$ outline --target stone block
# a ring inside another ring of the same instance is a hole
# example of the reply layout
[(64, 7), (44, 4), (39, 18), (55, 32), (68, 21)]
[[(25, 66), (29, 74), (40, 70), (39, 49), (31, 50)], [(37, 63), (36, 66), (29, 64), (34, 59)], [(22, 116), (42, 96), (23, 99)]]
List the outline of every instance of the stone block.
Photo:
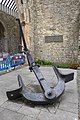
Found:
[(29, 116), (27, 117), (37, 118), (40, 112), (41, 111), (35, 108), (32, 108), (27, 106), (23, 106), (18, 110), (18, 114), (19, 113)]
[(38, 120), (50, 120), (48, 119), (53, 120), (78, 120), (78, 115), (76, 114), (71, 113), (66, 111), (58, 110), (56, 113), (56, 114), (48, 112), (41, 111), (41, 112), (38, 117)]
[(0, 120), (22, 120), (24, 116), (25, 115), (19, 114), (19, 113), (8, 110), (5, 110), (1, 112), (0, 115)]
[(0, 107), (0, 111), (1, 113), (4, 109), (5, 108)]
[(36, 118), (28, 117), (30, 116), (26, 116), (21, 120), (38, 120)]
[(71, 103), (72, 102), (68, 103), (70, 102), (61, 101), (60, 106), (59, 104), (59, 109), (65, 111), (72, 112), (70, 113), (78, 114), (78, 104), (74, 104), (73, 102)]
[(2, 105), (1, 107), (14, 111), (17, 111), (23, 106), (20, 104), (9, 101), (7, 101), (3, 104)]

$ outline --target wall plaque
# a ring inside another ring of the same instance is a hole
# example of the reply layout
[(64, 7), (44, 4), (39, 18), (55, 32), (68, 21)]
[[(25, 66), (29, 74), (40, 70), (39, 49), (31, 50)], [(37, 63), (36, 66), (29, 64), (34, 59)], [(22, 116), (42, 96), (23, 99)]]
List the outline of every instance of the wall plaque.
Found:
[(45, 36), (45, 43), (56, 42), (63, 42), (63, 35), (57, 35), (53, 36)]

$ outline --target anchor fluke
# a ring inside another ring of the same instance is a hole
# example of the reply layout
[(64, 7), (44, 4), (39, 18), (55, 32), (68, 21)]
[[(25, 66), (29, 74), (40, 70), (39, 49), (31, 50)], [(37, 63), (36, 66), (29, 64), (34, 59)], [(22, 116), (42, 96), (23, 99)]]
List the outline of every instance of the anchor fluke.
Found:
[[(62, 79), (63, 77), (60, 76), (64, 74), (61, 74), (61, 71), (57, 70), (59, 69), (55, 67), (53, 69), (55, 72), (58, 79), (58, 82), (54, 88), (51, 88), (51, 92), (53, 93), (49, 93), (48, 96), (49, 98), (46, 97), (48, 95), (45, 96), (44, 92), (37, 93), (39, 92), (35, 91), (37, 92), (30, 92), (24, 84), (21, 76), (19, 74), (18, 76), (18, 80), (19, 88), (15, 90), (6, 92), (7, 94), (8, 99), (12, 100), (15, 99), (20, 98), (18, 97), (23, 97), (25, 100), (30, 102), (34, 104), (39, 104), (40, 106), (40, 104), (44, 105), (47, 104), (51, 104), (57, 101), (57, 100), (63, 93), (65, 89), (65, 76), (64, 79)], [(75, 74), (71, 73), (66, 75), (71, 75), (72, 77), (71, 78), (75, 77), (73, 75)], [(53, 95), (50, 94), (55, 93), (54, 96), (53, 98)], [(48, 93), (48, 92), (49, 91), (45, 92)], [(12, 95), (13, 93), (14, 97)], [(71, 79), (70, 80), (71, 82)], [(50, 98), (51, 97), (51, 100)]]

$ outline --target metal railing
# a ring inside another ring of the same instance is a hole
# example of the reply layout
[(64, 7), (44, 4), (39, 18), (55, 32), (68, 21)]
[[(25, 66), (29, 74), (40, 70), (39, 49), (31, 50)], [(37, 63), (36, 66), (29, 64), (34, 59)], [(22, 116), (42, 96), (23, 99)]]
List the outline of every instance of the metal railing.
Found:
[(18, 13), (15, 11), (14, 11), (7, 7), (2, 4), (0, 4), (0, 10), (6, 13), (15, 17), (18, 17)]
[(25, 63), (25, 56), (21, 54), (17, 53), (19, 54), (16, 54), (13, 56), (4, 57), (0, 58), (0, 71), (6, 70), (17, 66), (22, 65)]

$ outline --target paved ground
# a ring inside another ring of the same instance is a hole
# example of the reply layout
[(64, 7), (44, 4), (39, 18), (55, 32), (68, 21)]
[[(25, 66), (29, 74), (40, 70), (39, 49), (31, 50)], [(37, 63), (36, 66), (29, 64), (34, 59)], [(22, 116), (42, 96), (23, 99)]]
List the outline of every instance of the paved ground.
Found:
[[(21, 100), (17, 100), (13, 102), (8, 100), (6, 96), (6, 91), (11, 90), (18, 88), (18, 84), (16, 76), (19, 74), (21, 74), (22, 77), (26, 86), (30, 89), (34, 91), (37, 90), (38, 92), (39, 88), (38, 83), (35, 79), (35, 77), (33, 73), (29, 72), (28, 67), (24, 67), (24, 68), (5, 74), (1, 76), (0, 77), (0, 120), (78, 120), (78, 100), (77, 83), (77, 72), (76, 70), (64, 69), (60, 69), (64, 72), (63, 73), (73, 72), (75, 73), (74, 80), (69, 83), (67, 83), (65, 87), (65, 91), (64, 93), (57, 103), (52, 105), (42, 106), (34, 106), (27, 103), (25, 104), (23, 100), (21, 103)], [(40, 68), (42, 72), (50, 83), (53, 87), (57, 80), (54, 73), (52, 68), (50, 67), (42, 67)]]
[(78, 89), (78, 102), (79, 100), (78, 105), (78, 120), (80, 120), (80, 67), (77, 72), (77, 77)]

